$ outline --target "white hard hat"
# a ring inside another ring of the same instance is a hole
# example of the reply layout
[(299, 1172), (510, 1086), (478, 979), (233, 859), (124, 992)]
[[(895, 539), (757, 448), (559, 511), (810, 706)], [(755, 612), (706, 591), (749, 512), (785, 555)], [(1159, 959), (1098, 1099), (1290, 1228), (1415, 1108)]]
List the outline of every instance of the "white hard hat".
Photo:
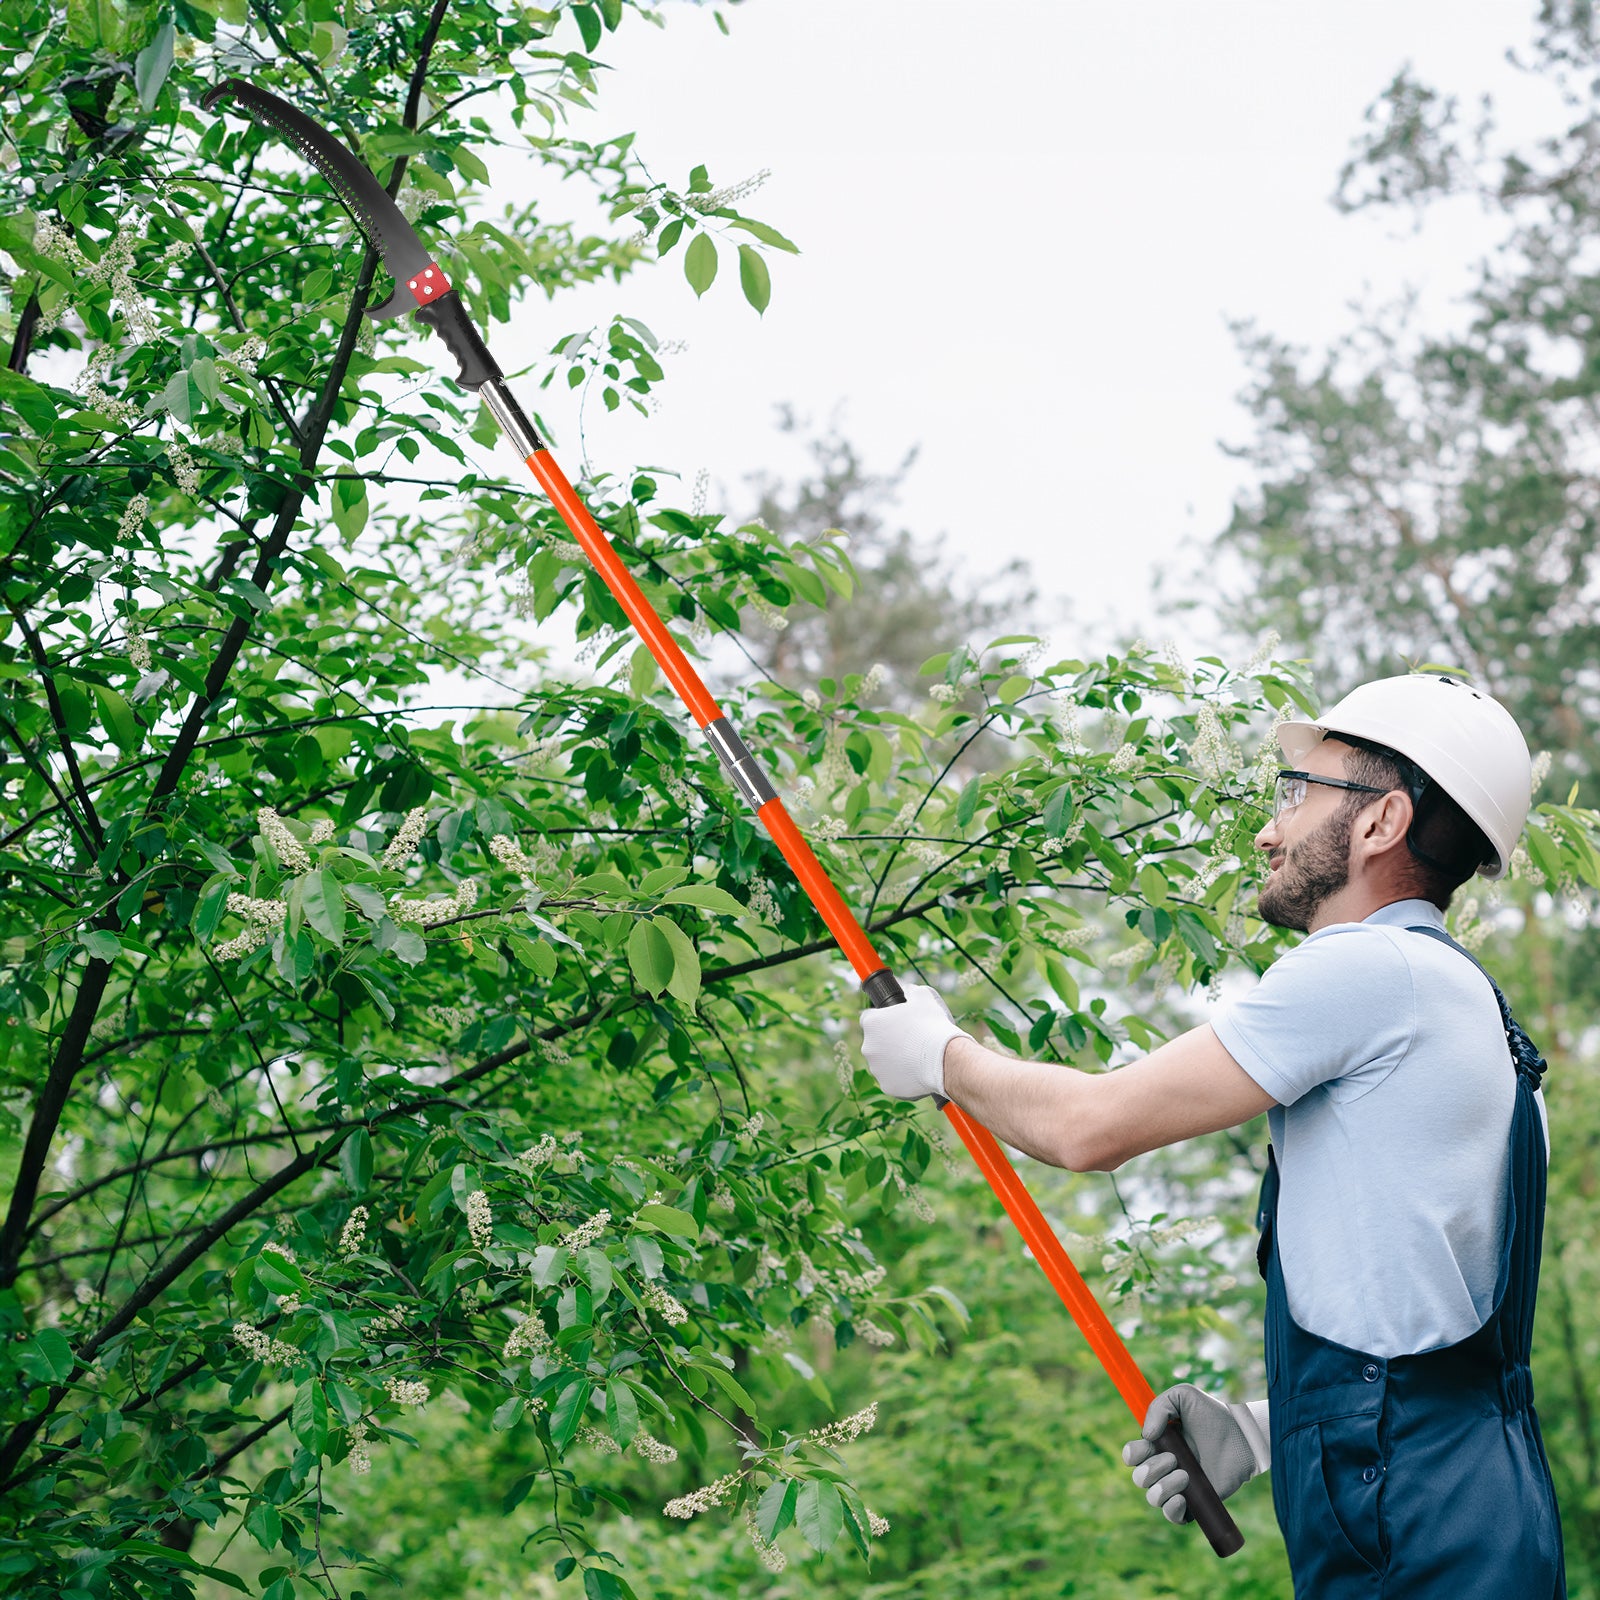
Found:
[(1386, 746), (1413, 761), (1485, 833), (1494, 853), (1477, 870), (1490, 880), (1503, 877), (1526, 820), (1532, 793), (1531, 759), (1524, 736), (1512, 715), (1496, 700), (1457, 677), (1429, 672), (1379, 679), (1355, 688), (1317, 722), (1287, 721), (1277, 728), (1279, 743), (1291, 765), (1298, 766), (1325, 735), (1348, 735)]

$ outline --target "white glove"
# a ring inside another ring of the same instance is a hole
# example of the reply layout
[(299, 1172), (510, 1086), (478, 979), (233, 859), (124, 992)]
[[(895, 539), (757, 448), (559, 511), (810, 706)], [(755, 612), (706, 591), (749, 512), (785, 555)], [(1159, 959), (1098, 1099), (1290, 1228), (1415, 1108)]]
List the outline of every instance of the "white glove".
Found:
[(862, 1013), (863, 1055), (885, 1093), (897, 1098), (915, 1099), (930, 1095), (944, 1096), (943, 1058), (946, 1046), (952, 1039), (969, 1036), (953, 1020), (939, 992), (926, 985), (905, 984), (905, 1003)]
[(1220, 1497), (1224, 1500), (1271, 1465), (1266, 1400), (1235, 1405), (1218, 1400), (1190, 1383), (1172, 1387), (1156, 1397), (1147, 1413), (1142, 1437), (1124, 1446), (1123, 1461), (1131, 1468), (1135, 1486), (1145, 1491), (1148, 1502), (1174, 1524), (1187, 1521), (1188, 1509), (1184, 1493), (1190, 1479), (1171, 1453), (1160, 1449), (1157, 1443), (1171, 1420), (1176, 1418), (1196, 1459)]

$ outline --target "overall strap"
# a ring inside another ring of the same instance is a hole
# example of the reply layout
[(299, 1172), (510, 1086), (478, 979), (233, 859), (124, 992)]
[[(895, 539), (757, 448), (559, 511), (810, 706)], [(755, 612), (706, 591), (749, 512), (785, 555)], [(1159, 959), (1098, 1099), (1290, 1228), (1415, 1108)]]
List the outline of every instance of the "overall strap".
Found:
[(1547, 1064), (1514, 1016), (1498, 984), (1472, 953), (1443, 930), (1431, 925), (1411, 925), (1407, 929), (1435, 938), (1456, 950), (1472, 962), (1490, 983), (1499, 1007), (1507, 1041), (1519, 1077), (1535, 1090), (1540, 1087)]

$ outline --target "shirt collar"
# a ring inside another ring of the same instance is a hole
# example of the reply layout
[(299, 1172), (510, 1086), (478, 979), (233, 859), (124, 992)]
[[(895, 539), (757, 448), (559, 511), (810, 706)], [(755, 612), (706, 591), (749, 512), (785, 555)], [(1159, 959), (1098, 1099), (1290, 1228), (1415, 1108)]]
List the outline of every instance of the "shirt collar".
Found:
[(1362, 921), (1366, 923), (1391, 925), (1403, 927), (1424, 924), (1445, 929), (1444, 913), (1431, 901), (1423, 899), (1403, 899), (1388, 904), (1376, 910)]

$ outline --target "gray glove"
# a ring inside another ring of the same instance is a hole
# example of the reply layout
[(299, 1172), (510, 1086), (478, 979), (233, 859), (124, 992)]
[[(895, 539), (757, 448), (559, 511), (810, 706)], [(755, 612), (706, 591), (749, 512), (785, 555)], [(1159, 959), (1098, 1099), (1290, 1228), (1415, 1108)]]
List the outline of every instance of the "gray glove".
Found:
[(1266, 1400), (1234, 1405), (1218, 1400), (1193, 1385), (1181, 1383), (1156, 1396), (1147, 1414), (1141, 1437), (1124, 1446), (1123, 1463), (1133, 1468), (1133, 1484), (1146, 1492), (1147, 1501), (1173, 1523), (1187, 1521), (1188, 1509), (1184, 1494), (1190, 1479), (1171, 1453), (1158, 1449), (1157, 1442), (1171, 1420), (1177, 1418), (1193, 1453), (1219, 1496), (1225, 1501), (1245, 1483), (1270, 1467), (1270, 1453)]

